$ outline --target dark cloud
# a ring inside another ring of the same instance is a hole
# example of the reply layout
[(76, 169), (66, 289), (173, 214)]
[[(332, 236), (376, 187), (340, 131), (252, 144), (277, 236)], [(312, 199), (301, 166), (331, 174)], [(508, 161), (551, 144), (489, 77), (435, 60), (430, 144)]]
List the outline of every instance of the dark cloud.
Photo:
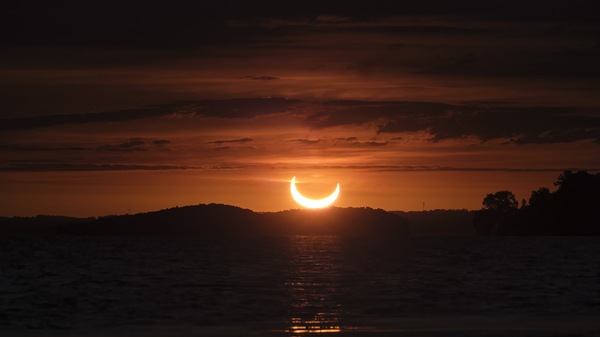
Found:
[[(8, 166), (0, 167), (0, 172), (4, 171), (23, 172), (47, 172), (70, 171), (125, 171), (142, 170), (146, 171), (169, 170), (224, 170), (245, 169), (249, 167), (245, 165), (227, 165), (199, 167), (195, 166), (151, 165), (113, 164), (89, 164), (67, 163), (51, 160), (10, 160)], [(356, 170), (390, 171), (407, 172), (432, 171), (465, 172), (562, 172), (567, 170), (574, 171), (579, 171), (583, 170), (591, 172), (600, 172), (600, 168), (582, 168), (572, 167), (550, 168), (519, 168), (501, 167), (497, 168), (481, 167), (455, 167), (449, 166), (403, 165), (316, 165), (310, 166), (293, 167), (294, 170), (303, 169), (311, 170), (314, 169), (333, 169)], [(291, 167), (282, 167), (282, 169), (291, 169)]]
[(230, 140), (226, 140), (212, 141), (206, 143), (208, 144), (214, 144), (233, 143), (244, 143), (248, 142), (253, 141), (253, 139), (245, 137), (245, 138)]
[(363, 142), (359, 141), (357, 137), (349, 137), (347, 138), (337, 138), (333, 139), (334, 143), (349, 143), (353, 145), (360, 145), (377, 146), (381, 146), (386, 145), (390, 142), (386, 141), (381, 141), (383, 142), (377, 141), (369, 141)]
[(506, 101), (499, 101), (479, 100), (469, 100), (471, 101), (466, 101), (460, 102), (460, 104), (465, 105), (486, 106), (506, 105), (507, 104), (516, 104), (516, 102)]
[[(266, 0), (259, 3), (239, 0), (175, 2), (166, 6), (160, 2), (145, 2), (142, 9), (137, 1), (107, 2), (91, 4), (72, 0), (63, 2), (59, 5), (45, 1), (14, 2), (4, 7), (0, 15), (0, 45), (10, 47), (34, 47), (43, 46), (60, 47), (113, 48), (117, 47), (134, 48), (185, 48), (248, 42), (260, 36), (272, 33), (268, 28), (259, 26), (263, 22), (281, 21), (313, 23), (317, 25), (334, 24), (348, 25), (354, 23), (377, 21), (383, 18), (398, 16), (435, 16), (476, 17), (483, 21), (531, 22), (574, 23), (597, 24), (595, 1), (572, 0), (567, 7), (563, 1), (551, 0), (540, 3), (533, 1), (492, 0), (483, 2), (474, 0), (383, 1), (378, 2), (333, 0), (324, 2), (315, 0), (293, 1)], [(335, 20), (319, 19), (319, 16), (336, 16)], [(232, 22), (242, 22), (246, 25), (234, 26)]]
[[(333, 145), (344, 144), (348, 144), (354, 146), (354, 145), (377, 146), (384, 146), (390, 143), (387, 141), (372, 141), (360, 142), (357, 137), (349, 137), (347, 138), (335, 138), (331, 141), (335, 144)], [(291, 139), (286, 142), (294, 142), (309, 145), (315, 144), (323, 142), (328, 142), (328, 139)]]
[[(146, 149), (141, 147), (122, 147), (123, 143), (117, 146), (108, 144), (100, 146), (96, 148), (96, 150), (101, 151), (109, 151), (124, 152), (145, 151), (146, 151)], [(127, 144), (129, 143), (124, 143)]]
[(255, 80), (263, 80), (267, 81), (274, 80), (278, 80), (281, 78), (269, 76), (245, 76), (244, 79)]
[(6, 150), (18, 152), (38, 152), (61, 151), (115, 151), (122, 152), (145, 151), (147, 150), (139, 146), (146, 143), (138, 138), (132, 138), (128, 141), (117, 145), (107, 144), (93, 148), (77, 146), (54, 146), (34, 144), (20, 145), (16, 144), (10, 145), (0, 145), (0, 150)]
[(374, 146), (381, 146), (388, 145), (390, 141), (369, 141), (363, 142), (359, 141), (357, 137), (349, 137), (347, 138), (337, 138), (333, 139), (333, 141), (336, 145), (341, 144), (349, 144), (353, 146), (357, 145)]
[(336, 101), (325, 104), (338, 104), (340, 109), (329, 109), (307, 117), (307, 121), (314, 127), (321, 128), (352, 124), (377, 123), (377, 133), (428, 132), (432, 141), (441, 141), (447, 139), (477, 138), (484, 142), (495, 139), (511, 138), (514, 144), (565, 143), (588, 139), (600, 139), (600, 118), (596, 117), (600, 114), (600, 109), (592, 108), (548, 108), (544, 107), (484, 108), (433, 103), (405, 102), (368, 102), (352, 101), (342, 102)]
[(36, 159), (29, 159), (25, 160), (19, 159), (15, 159), (17, 160), (8, 160), (5, 162), (14, 163), (60, 163), (65, 162), (62, 160), (54, 160), (42, 159), (44, 160)]
[(232, 118), (252, 118), (258, 116), (284, 112), (299, 101), (281, 98), (241, 98), (239, 99), (174, 102), (170, 104), (150, 106), (145, 108), (135, 109), (129, 109), (107, 112), (61, 115), (53, 115), (5, 119), (0, 119), (0, 131), (38, 128), (69, 124), (79, 124), (99, 122), (117, 122), (137, 120), (147, 118), (167, 116), (172, 114), (189, 115), (195, 114), (209, 117)]
[(227, 146), (223, 146), (219, 147), (215, 147), (214, 150), (219, 151), (238, 150), (256, 150), (256, 147), (252, 146), (233, 147)]
[(292, 140), (288, 140), (288, 142), (295, 142), (309, 145), (311, 144), (315, 144), (320, 142), (322, 140), (318, 139), (313, 140), (307, 139), (290, 139)]
[[(494, 77), (499, 78), (509, 78), (513, 77), (522, 78), (597, 78), (600, 74), (600, 69), (596, 65), (596, 60), (600, 58), (600, 49), (596, 46), (583, 46), (566, 48), (562, 47), (556, 47), (541, 49), (533, 46), (512, 44), (508, 42), (499, 43), (489, 48), (481, 48), (479, 52), (469, 52), (458, 59), (453, 54), (443, 55), (436, 55), (429, 59), (425, 56), (419, 63), (411, 60), (390, 58), (379, 60), (369, 60), (369, 67), (392, 70), (398, 67), (411, 67), (415, 74), (464, 76), (482, 78)], [(523, 35), (534, 41), (536, 37), (535, 33), (530, 32)], [(425, 55), (430, 52), (427, 48), (420, 51)], [(600, 28), (596, 28), (598, 34), (600, 34)], [(556, 44), (565, 43), (557, 41)], [(541, 35), (536, 38), (543, 38)]]
[(0, 145), (0, 150), (6, 150), (20, 152), (37, 152), (58, 151), (83, 151), (90, 150), (89, 148), (79, 147), (49, 147), (35, 144), (33, 145)]
[(10, 164), (5, 167), (0, 167), (0, 171), (13, 171), (36, 172), (72, 171), (120, 171), (143, 170), (177, 170), (196, 169), (196, 167), (186, 166), (153, 165), (135, 165), (117, 164), (113, 165), (105, 164), (65, 164), (43, 163), (19, 163), (17, 164)]
[(153, 141), (153, 144), (160, 146), (172, 143), (168, 140), (164, 140), (164, 139), (162, 140), (157, 140)]
[(445, 116), (437, 117), (424, 117), (404, 116), (379, 127), (378, 132), (383, 133), (402, 132), (408, 130), (404, 124), (409, 125), (410, 131), (426, 131), (431, 134), (433, 142), (448, 139), (458, 139), (468, 137), (475, 137), (485, 142), (493, 139), (512, 138), (516, 144), (567, 143), (587, 139), (594, 139), (600, 137), (600, 118), (588, 116), (576, 115), (586, 109), (536, 108), (497, 108), (481, 110), (462, 109), (450, 110)]
[[(329, 30), (332, 32), (347, 33), (377, 33), (400, 36), (417, 35), (460, 35), (482, 33), (483, 31), (479, 29), (470, 29), (447, 26), (425, 25), (386, 26), (378, 25), (376, 26), (368, 27), (355, 27), (343, 28), (333, 27)], [(399, 44), (394, 44), (396, 50), (400, 48)]]
[(461, 59), (456, 62), (458, 64), (466, 65), (474, 63), (477, 61), (474, 53), (469, 53), (466, 55)]
[(134, 138), (127, 142), (118, 145), (120, 148), (127, 149), (133, 148), (139, 145), (143, 145), (146, 143), (138, 138)]
[(358, 140), (358, 138), (356, 137), (349, 137), (345, 138), (335, 138), (334, 141), (337, 142), (354, 142)]
[(388, 45), (387, 51), (391, 52), (403, 49), (405, 46), (405, 44), (393, 44), (389, 46)]
[(600, 171), (600, 168), (520, 168), (503, 168), (467, 167), (434, 166), (407, 166), (385, 165), (359, 165), (337, 166), (316, 166), (296, 167), (293, 169), (337, 169), (360, 170), (389, 171), (407, 172), (432, 171), (463, 172), (563, 172), (567, 170), (572, 171), (585, 171), (596, 172)]
[[(141, 109), (124, 110), (113, 112), (82, 114), (78, 115), (60, 115), (26, 118), (4, 119), (0, 125), (0, 130), (14, 130), (66, 124), (118, 121), (124, 121), (177, 114), (199, 115), (224, 118), (247, 118), (289, 111), (302, 104), (312, 105), (311, 109), (304, 109), (305, 123), (316, 129), (348, 125), (372, 124), (378, 133), (387, 133), (424, 132), (430, 134), (430, 140), (435, 142), (448, 139), (477, 138), (483, 142), (498, 139), (511, 139), (510, 143), (521, 144), (565, 143), (588, 139), (593, 140), (600, 139), (600, 108), (550, 107), (483, 107), (424, 102), (386, 101), (346, 101), (306, 102), (276, 98), (240, 99), (180, 102)], [(107, 151), (144, 151), (145, 140), (134, 138), (117, 145), (107, 144), (96, 149)], [(18, 151), (86, 150), (82, 147), (71, 147), (53, 148), (43, 145), (26, 146), (6, 145), (2, 148)], [(243, 143), (253, 141), (248, 137), (239, 139), (210, 141), (209, 144)], [(319, 140), (297, 139), (292, 141), (314, 144)], [(336, 141), (359, 142), (351, 138), (333, 140)], [(386, 144), (379, 142), (368, 145)]]
[(383, 146), (389, 144), (389, 142), (387, 141), (381, 142), (373, 141), (369, 141), (367, 142), (357, 143), (360, 144), (364, 144), (370, 146)]
[(131, 152), (138, 151), (147, 151), (147, 149), (139, 146), (147, 143), (139, 138), (130, 138), (129, 141), (115, 145), (107, 144), (97, 147), (96, 150), (103, 151)]
[(527, 135), (513, 140), (511, 141), (517, 144), (541, 144), (564, 143), (569, 143), (585, 139), (594, 139), (591, 143), (597, 143), (600, 139), (600, 130), (597, 126), (593, 129), (587, 129), (583, 127), (571, 130), (565, 129), (551, 130), (536, 136), (537, 135)]
[[(372, 34), (402, 37), (415, 36), (467, 36), (486, 32), (480, 29), (460, 28), (450, 26), (430, 25), (426, 24), (418, 25), (384, 25), (377, 23), (369, 24), (365, 21), (356, 21), (354, 26), (342, 26), (334, 25), (322, 26), (316, 25), (312, 22), (308, 22), (301, 24), (293, 24), (283, 25), (270, 29), (262, 34), (262, 37), (269, 39), (284, 39), (293, 37), (329, 35), (334, 35), (345, 36), (359, 34)], [(284, 44), (281, 48), (286, 48)], [(396, 47), (401, 44), (395, 44)]]
[(326, 106), (338, 106), (343, 108), (333, 108), (322, 111), (307, 117), (307, 122), (311, 124), (313, 127), (320, 128), (354, 124), (362, 124), (382, 118), (392, 118), (405, 115), (410, 116), (444, 116), (445, 110), (453, 106), (447, 104), (435, 103), (411, 102), (377, 101), (350, 101), (331, 101), (323, 103)]

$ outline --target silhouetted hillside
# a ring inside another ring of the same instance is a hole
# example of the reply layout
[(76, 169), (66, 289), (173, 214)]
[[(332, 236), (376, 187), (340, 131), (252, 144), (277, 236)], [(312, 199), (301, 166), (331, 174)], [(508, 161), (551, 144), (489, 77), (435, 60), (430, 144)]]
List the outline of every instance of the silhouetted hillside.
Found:
[(380, 209), (364, 208), (345, 208), (331, 207), (324, 209), (316, 209), (290, 210), (273, 213), (261, 213), (261, 222), (264, 226), (261, 231), (278, 235), (347, 235), (358, 236), (381, 235), (409, 235), (410, 229), (409, 222), (397, 215)]
[(240, 236), (253, 235), (275, 236), (286, 235), (409, 235), (408, 220), (380, 209), (362, 208), (339, 208), (335, 207), (313, 210), (293, 210), (271, 213), (259, 213), (233, 206), (218, 204), (201, 205), (167, 209), (155, 212), (100, 218), (96, 221), (80, 224), (71, 224), (62, 227), (59, 232), (63, 234), (96, 235), (232, 235)]
[(443, 210), (437, 209), (426, 211), (411, 211), (407, 212), (401, 211), (388, 211), (391, 213), (396, 214), (406, 219), (410, 222), (410, 230), (411, 236), (472, 236), (477, 235), (473, 223), (474, 211), (470, 211), (465, 209), (459, 210)]
[(80, 218), (61, 216), (38, 215), (34, 217), (0, 217), (0, 235), (46, 235), (55, 234), (58, 228), (68, 224), (78, 224), (97, 220), (93, 217), (87, 218)]

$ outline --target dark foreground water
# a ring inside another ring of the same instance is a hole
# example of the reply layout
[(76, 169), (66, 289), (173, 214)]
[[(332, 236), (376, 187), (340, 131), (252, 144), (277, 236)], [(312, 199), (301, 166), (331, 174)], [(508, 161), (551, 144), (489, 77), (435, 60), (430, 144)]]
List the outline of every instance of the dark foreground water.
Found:
[(63, 237), (0, 237), (0, 336), (295, 336), (319, 334), (329, 336), (600, 336), (600, 238), (382, 238), (298, 237), (219, 238)]

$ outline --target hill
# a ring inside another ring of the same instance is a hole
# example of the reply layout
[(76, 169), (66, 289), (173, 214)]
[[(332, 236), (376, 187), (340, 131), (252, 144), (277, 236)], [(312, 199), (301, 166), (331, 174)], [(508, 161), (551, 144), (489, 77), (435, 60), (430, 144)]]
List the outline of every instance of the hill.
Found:
[(257, 236), (306, 235), (343, 235), (360, 236), (383, 235), (409, 235), (409, 222), (399, 216), (380, 209), (364, 208), (343, 208), (333, 207), (322, 209), (291, 210), (271, 213), (260, 213), (234, 206), (219, 204), (202, 204), (194, 206), (178, 207), (153, 212), (105, 217), (77, 223), (72, 222), (46, 228), (43, 234), (96, 235), (156, 235), (161, 236), (180, 235)]

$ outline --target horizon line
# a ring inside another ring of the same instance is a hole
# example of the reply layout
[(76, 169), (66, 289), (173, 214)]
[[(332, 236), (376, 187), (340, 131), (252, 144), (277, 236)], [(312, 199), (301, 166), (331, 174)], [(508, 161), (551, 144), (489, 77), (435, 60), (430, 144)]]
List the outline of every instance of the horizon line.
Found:
[(38, 216), (59, 217), (63, 217), (83, 219), (92, 218), (98, 219), (102, 217), (112, 217), (143, 214), (157, 212), (166, 210), (205, 205), (219, 205), (235, 207), (251, 211), (255, 213), (274, 213), (298, 210), (317, 211), (329, 208), (368, 208), (376, 210), (382, 210), (386, 212), (413, 212), (444, 211), (476, 211), (476, 209), (469, 209), (465, 208), (459, 209), (439, 209), (417, 210), (389, 210), (368, 206), (351, 206), (343, 207), (334, 205), (321, 208), (293, 208), (274, 211), (257, 211), (252, 209), (230, 204), (218, 203), (200, 203), (190, 205), (178, 206), (178, 205), (161, 209), (135, 213), (111, 214), (92, 216), (74, 216), (55, 214), (38, 214), (30, 216), (20, 216), (16, 215), (12, 216), (8, 216), (0, 215), (0, 218), (34, 218)]

